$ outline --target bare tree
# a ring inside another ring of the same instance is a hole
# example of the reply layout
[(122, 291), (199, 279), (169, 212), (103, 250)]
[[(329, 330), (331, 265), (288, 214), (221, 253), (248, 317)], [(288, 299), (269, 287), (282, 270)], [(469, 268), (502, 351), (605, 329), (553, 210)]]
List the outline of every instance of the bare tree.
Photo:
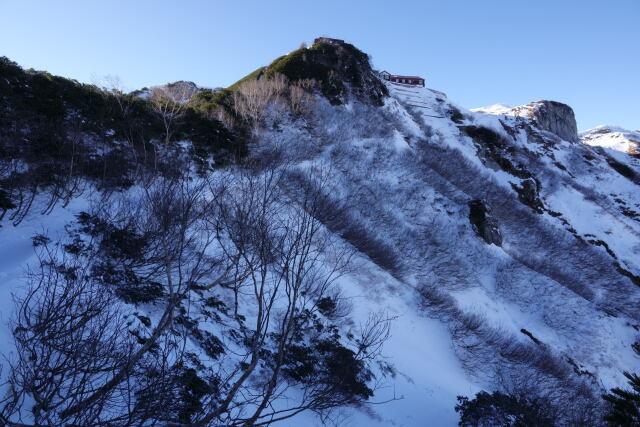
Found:
[[(105, 224), (120, 224), (146, 238), (142, 255), (130, 261), (120, 260), (147, 281), (162, 281), (164, 285), (164, 307), (155, 326), (136, 341), (129, 332), (129, 322), (115, 301), (114, 289), (102, 282), (100, 273), (96, 274), (96, 261), (111, 243), (103, 241), (76, 243), (76, 248), (61, 256), (45, 244), (41, 252), (40, 267), (29, 275), (30, 286), (25, 297), (18, 301), (20, 308), (13, 327), (18, 359), (13, 363), (8, 385), (10, 392), (4, 401), (0, 415), (5, 423), (12, 423), (23, 414), (25, 399), (30, 398), (36, 401), (31, 414), (36, 425), (95, 425), (114, 423), (133, 425), (145, 419), (162, 418), (162, 414), (150, 415), (147, 405), (166, 401), (172, 394), (158, 393), (159, 381), (148, 381), (150, 369), (156, 372), (168, 371), (182, 363), (179, 341), (185, 337), (168, 333), (174, 324), (177, 306), (189, 296), (188, 291), (193, 284), (219, 270), (218, 260), (206, 254), (214, 239), (204, 226), (203, 218), (209, 206), (208, 199), (204, 197), (204, 184), (195, 185), (182, 180), (156, 182), (132, 199), (123, 198), (117, 203), (103, 205), (96, 213)], [(140, 397), (144, 385), (152, 384), (156, 393), (146, 390), (155, 397), (146, 403)]]
[[(325, 200), (320, 186), (306, 188), (295, 194), (284, 183), (286, 167), (275, 162), (267, 167), (241, 169), (194, 182), (183, 179), (157, 181), (109, 203), (102, 202), (92, 215), (83, 216), (81, 229), (91, 240), (76, 239), (60, 253), (50, 249), (44, 238), (40, 268), (30, 275), (30, 285), (13, 326), (18, 358), (12, 363), (7, 395), (0, 410), (3, 423), (20, 425), (29, 411), (35, 425), (145, 425), (160, 422), (175, 425), (261, 425), (291, 417), (305, 410), (323, 414), (339, 406), (363, 404), (373, 395), (375, 380), (371, 367), (389, 333), (387, 316), (374, 316), (361, 327), (350, 331), (351, 338), (341, 337), (348, 313), (335, 281), (348, 270), (354, 250), (336, 239), (317, 218)], [(207, 368), (184, 351), (203, 337), (186, 310), (196, 303), (193, 292), (212, 297), (220, 296), (231, 302), (218, 322), (225, 340), (221, 360)], [(162, 308), (145, 326), (133, 327), (133, 306), (122, 303), (114, 271), (126, 273), (127, 282), (162, 283), (162, 293), (153, 298)], [(197, 401), (182, 416), (179, 393), (186, 366), (194, 366), (192, 375), (207, 375)], [(25, 404), (30, 400), (37, 402), (31, 411)], [(280, 404), (287, 395), (289, 404)]]
[(76, 424), (92, 424), (98, 419), (101, 408), (108, 404), (111, 396), (102, 395), (89, 410), (70, 418), (58, 415), (72, 402), (91, 394), (96, 384), (107, 379), (110, 373), (125, 370), (126, 362), (135, 353), (135, 344), (126, 327), (125, 314), (112, 303), (110, 294), (91, 284), (89, 267), (74, 259), (62, 258), (46, 244), (40, 253), (40, 266), (29, 274), (31, 285), (26, 295), (19, 303), (18, 315), (12, 326), (17, 348), (17, 359), (14, 363), (9, 382), (11, 392), (4, 401), (1, 415), (3, 423), (11, 424), (12, 415), (23, 416), (25, 399), (31, 397), (35, 403), (30, 410), (35, 425), (58, 425), (64, 419)]
[[(378, 355), (381, 343), (388, 337), (388, 319), (379, 318), (362, 329), (362, 336), (355, 351), (348, 350), (330, 331), (337, 333), (337, 329), (321, 320), (330, 312), (337, 313), (339, 299), (335, 282), (348, 269), (353, 251), (338, 244), (314, 215), (321, 207), (322, 198), (319, 192), (302, 194), (295, 204), (282, 190), (283, 171), (276, 167), (258, 171), (250, 171), (242, 174), (221, 200), (220, 214), (212, 226), (220, 232), (220, 243), (228, 258), (237, 259), (242, 273), (227, 289), (233, 294), (235, 329), (241, 333), (243, 346), (235, 349), (235, 353), (241, 355), (241, 362), (223, 376), (223, 382), (229, 385), (224, 396), (208, 401), (209, 410), (196, 421), (195, 425), (258, 425), (288, 418), (307, 410), (321, 412), (340, 406), (364, 401), (373, 393), (364, 385), (370, 378), (367, 363)], [(275, 410), (272, 404), (286, 394), (292, 386), (304, 391), (296, 404)], [(349, 372), (336, 379), (336, 368), (326, 359), (337, 360), (342, 356)], [(315, 358), (317, 367), (308, 371), (299, 367), (301, 352), (311, 351), (302, 358), (310, 363)]]
[(176, 84), (156, 87), (152, 89), (149, 97), (156, 112), (159, 115), (163, 122), (165, 137), (165, 145), (168, 146), (171, 140), (174, 130), (175, 123), (184, 113), (186, 109), (186, 105), (193, 93), (187, 85), (177, 83)]
[(244, 82), (232, 93), (231, 102), (234, 112), (253, 127), (254, 131), (265, 125), (268, 117), (277, 117), (289, 108), (294, 115), (310, 112), (309, 106), (314, 99), (309, 92), (316, 84), (311, 80), (305, 79), (292, 82), (283, 74), (277, 73), (271, 76)]
[(126, 95), (127, 91), (120, 77), (115, 75), (107, 75), (103, 77), (102, 81), (99, 85), (105, 92), (112, 95), (115, 99), (124, 116), (128, 112), (130, 100)]

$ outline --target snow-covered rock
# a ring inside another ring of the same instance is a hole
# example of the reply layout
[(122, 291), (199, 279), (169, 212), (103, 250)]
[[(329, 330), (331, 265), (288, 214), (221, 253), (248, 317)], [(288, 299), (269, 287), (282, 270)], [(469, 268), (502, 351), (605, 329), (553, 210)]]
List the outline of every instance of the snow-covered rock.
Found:
[(554, 101), (542, 100), (533, 102), (517, 107), (511, 107), (501, 104), (497, 104), (490, 106), (473, 109), (471, 111), (489, 114), (508, 115), (527, 118), (531, 120), (538, 129), (550, 132), (567, 141), (578, 141), (577, 127), (574, 113), (572, 108), (567, 105)]

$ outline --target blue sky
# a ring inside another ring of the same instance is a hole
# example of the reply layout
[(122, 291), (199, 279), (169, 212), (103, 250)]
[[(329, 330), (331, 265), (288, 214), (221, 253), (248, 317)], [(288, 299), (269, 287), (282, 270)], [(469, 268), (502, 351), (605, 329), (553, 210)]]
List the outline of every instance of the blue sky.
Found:
[(77, 0), (0, 0), (0, 53), (26, 68), (33, 67), (88, 83), (104, 75), (118, 75), (129, 89), (183, 79), (207, 86), (227, 86), (248, 73), (319, 35), (345, 39), (371, 55), (375, 66), (400, 74), (417, 74), (426, 77), (428, 86), (445, 92), (460, 105), (469, 108), (498, 103), (517, 105), (540, 99), (551, 99), (566, 103), (574, 107), (580, 130), (606, 123), (640, 130), (640, 0), (529, 0), (387, 1), (331, 0), (315, 1), (289, 0), (251, 1)]

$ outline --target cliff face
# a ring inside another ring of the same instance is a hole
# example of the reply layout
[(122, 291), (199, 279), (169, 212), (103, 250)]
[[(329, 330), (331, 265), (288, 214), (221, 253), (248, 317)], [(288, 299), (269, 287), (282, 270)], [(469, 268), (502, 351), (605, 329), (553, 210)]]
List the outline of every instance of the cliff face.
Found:
[(551, 132), (556, 135), (565, 140), (574, 142), (578, 140), (577, 126), (573, 109), (567, 105), (555, 101), (541, 100), (520, 106), (513, 109), (514, 115), (524, 117), (530, 118), (539, 129)]

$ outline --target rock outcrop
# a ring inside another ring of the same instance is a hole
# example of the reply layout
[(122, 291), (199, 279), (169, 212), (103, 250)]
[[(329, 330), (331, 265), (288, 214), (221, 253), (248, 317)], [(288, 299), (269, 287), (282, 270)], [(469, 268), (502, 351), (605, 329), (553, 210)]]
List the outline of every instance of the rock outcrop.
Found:
[(555, 101), (543, 100), (523, 105), (512, 109), (513, 114), (517, 116), (526, 117), (534, 121), (537, 128), (553, 133), (566, 141), (578, 141), (577, 126), (573, 109), (569, 106)]
[(368, 56), (354, 46), (339, 39), (318, 38), (312, 47), (303, 47), (277, 59), (268, 66), (263, 68), (259, 75), (271, 76), (278, 72), (293, 81), (307, 79), (314, 80), (325, 97), (334, 105), (345, 104), (349, 102), (349, 96), (353, 95), (360, 100), (381, 107), (384, 103), (383, 99), (389, 94), (387, 88), (372, 69)]
[(486, 243), (501, 246), (502, 242), (502, 237), (496, 219), (491, 216), (490, 208), (481, 200), (473, 200), (468, 203), (469, 209), (469, 220), (473, 227), (477, 235), (484, 239)]
[(520, 185), (511, 184), (513, 188), (518, 194), (519, 200), (524, 204), (531, 207), (535, 211), (538, 213), (544, 213), (544, 205), (540, 199), (539, 190), (540, 183), (533, 178), (527, 178), (522, 181)]

